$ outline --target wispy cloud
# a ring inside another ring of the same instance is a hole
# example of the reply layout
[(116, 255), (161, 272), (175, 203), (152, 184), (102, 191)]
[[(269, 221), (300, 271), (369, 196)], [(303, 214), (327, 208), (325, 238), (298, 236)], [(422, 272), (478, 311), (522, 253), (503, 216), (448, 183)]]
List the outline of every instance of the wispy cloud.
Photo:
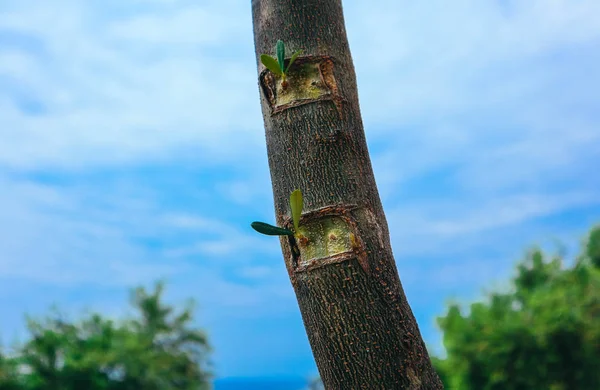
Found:
[[(0, 26), (9, 32), (9, 43), (15, 36), (32, 37), (39, 45), (10, 45), (2, 54), (0, 74), (5, 74), (0, 102), (6, 136), (0, 150), (0, 164), (21, 168), (58, 167), (70, 169), (84, 165), (110, 164), (164, 158), (174, 152), (192, 154), (189, 144), (195, 145), (196, 158), (228, 161), (249, 146), (259, 147), (263, 143), (252, 47), (251, 22), (244, 7), (233, 6), (224, 14), (225, 3), (213, 2), (201, 7), (186, 3), (157, 7), (148, 6), (137, 9), (116, 6), (117, 2), (83, 3), (66, 0), (32, 6), (27, 2), (15, 2), (2, 6), (8, 9), (0, 15)], [(44, 115), (35, 115), (14, 100), (16, 90), (26, 90), (29, 98), (43, 108)], [(232, 51), (229, 55), (222, 45)]]
[[(426, 4), (390, 0), (371, 4), (352, 3), (346, 7), (348, 32), (354, 53), (359, 49), (361, 56), (355, 55), (358, 76), (368, 77), (369, 82), (361, 83), (361, 101), (366, 108), (365, 116), (374, 121), (385, 119), (395, 121), (426, 117), (442, 120), (441, 114), (450, 114), (466, 110), (472, 112), (484, 105), (517, 97), (528, 91), (532, 82), (540, 79), (540, 70), (550, 70), (552, 66), (546, 61), (539, 63), (559, 50), (596, 45), (600, 34), (597, 18), (600, 6), (593, 0), (574, 3), (570, 1), (532, 1), (525, 3), (513, 1), (498, 1), (480, 2), (472, 0), (462, 0), (453, 2), (431, 1)], [(533, 80), (528, 80), (520, 75), (534, 76)], [(548, 72), (542, 72), (541, 77), (548, 76)]]
[(518, 225), (533, 219), (549, 216), (574, 208), (600, 204), (600, 198), (594, 193), (568, 193), (558, 196), (539, 194), (529, 194), (501, 197), (481, 202), (448, 201), (438, 200), (405, 204), (400, 210), (388, 212), (389, 217), (394, 221), (394, 226), (404, 225), (406, 230), (416, 234), (422, 234), (439, 238), (444, 237), (455, 238), (467, 234), (480, 233), (498, 228), (507, 227)]

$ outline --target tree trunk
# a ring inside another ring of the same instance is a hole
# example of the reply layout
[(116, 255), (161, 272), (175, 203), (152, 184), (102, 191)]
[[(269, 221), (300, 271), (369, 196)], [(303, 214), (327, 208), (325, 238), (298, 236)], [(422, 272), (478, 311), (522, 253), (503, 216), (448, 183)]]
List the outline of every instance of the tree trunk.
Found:
[[(270, 170), (274, 195), (277, 225), (291, 228), (289, 196), (297, 188), (303, 192), (305, 209), (300, 222), (300, 229), (306, 240), (285, 236), (280, 238), (284, 258), (318, 368), (326, 389), (443, 389), (442, 385), (432, 366), (416, 322), (402, 288), (390, 245), (388, 229), (371, 166), (359, 108), (355, 74), (345, 31), (341, 0), (252, 0), (254, 34)], [(290, 69), (286, 82), (263, 66), (259, 59), (261, 54), (273, 55), (276, 43), (280, 38), (287, 46), (287, 57), (300, 48), (303, 52)]]

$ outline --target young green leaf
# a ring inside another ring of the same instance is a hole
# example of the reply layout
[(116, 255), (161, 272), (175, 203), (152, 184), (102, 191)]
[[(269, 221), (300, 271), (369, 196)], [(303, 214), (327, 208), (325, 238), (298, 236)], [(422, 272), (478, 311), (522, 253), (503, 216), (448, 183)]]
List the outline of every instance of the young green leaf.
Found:
[(273, 73), (280, 76), (282, 75), (282, 72), (275, 58), (265, 54), (262, 54), (260, 57), (262, 63)]
[(283, 75), (285, 72), (284, 64), (285, 58), (285, 48), (284, 43), (282, 40), (278, 40), (276, 45), (276, 49), (277, 61), (278, 61), (281, 72)]
[(291, 236), (294, 234), (292, 231), (265, 223), (261, 222), (252, 222), (251, 227), (258, 232), (267, 235), (287, 235)]
[(287, 73), (292, 65), (300, 54), (301, 54), (302, 50), (302, 48), (294, 53), (289, 61), (288, 65), (284, 73)]
[(290, 205), (292, 213), (292, 218), (295, 230), (298, 231), (298, 226), (303, 207), (303, 199), (301, 191), (297, 189), (293, 191), (290, 197)]

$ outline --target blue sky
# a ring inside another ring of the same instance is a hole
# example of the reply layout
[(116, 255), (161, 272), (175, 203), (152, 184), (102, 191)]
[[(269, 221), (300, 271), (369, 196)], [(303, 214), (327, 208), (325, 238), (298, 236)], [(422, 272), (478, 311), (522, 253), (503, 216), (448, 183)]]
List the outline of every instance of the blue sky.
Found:
[[(7, 343), (23, 335), (23, 313), (44, 314), (53, 303), (74, 316), (88, 309), (116, 316), (127, 314), (128, 289), (166, 278), (168, 302), (182, 302), (191, 296), (199, 302), (198, 323), (207, 328), (215, 350), (214, 359), (218, 377), (304, 375), (317, 373), (277, 239), (256, 234), (248, 225), (252, 220), (274, 221), (273, 206), (255, 64), (249, 1), (227, 0), (47, 1), (7, 0), (0, 2), (0, 337)], [(600, 42), (600, 3), (596, 0), (561, 0), (344, 1), (347, 30), (357, 73), (361, 107), (374, 170), (390, 229), (392, 244), (402, 283), (426, 341), (434, 351), (442, 351), (434, 320), (449, 299), (467, 301), (494, 287), (504, 287), (516, 261), (534, 243), (551, 249), (558, 239), (574, 254), (584, 233), (600, 219)]]

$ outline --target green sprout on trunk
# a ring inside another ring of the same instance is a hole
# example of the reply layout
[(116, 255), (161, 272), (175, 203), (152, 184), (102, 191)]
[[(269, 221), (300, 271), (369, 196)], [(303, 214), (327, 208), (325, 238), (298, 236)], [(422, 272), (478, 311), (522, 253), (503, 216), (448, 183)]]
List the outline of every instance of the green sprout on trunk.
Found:
[(301, 54), (302, 50), (298, 50), (293, 54), (288, 63), (287, 67), (285, 67), (285, 46), (283, 40), (278, 40), (276, 46), (276, 58), (266, 54), (262, 54), (260, 57), (261, 61), (265, 67), (269, 69), (273, 73), (281, 77), (283, 87), (287, 86), (287, 82), (286, 78), (289, 70), (292, 65), (300, 54)]
[(294, 232), (288, 229), (278, 227), (262, 222), (252, 222), (251, 227), (259, 233), (267, 235), (280, 235), (295, 236), (299, 238), (304, 236), (298, 231), (299, 222), (303, 207), (303, 198), (300, 190), (296, 189), (290, 196), (290, 205), (292, 213), (292, 217), (294, 228)]

